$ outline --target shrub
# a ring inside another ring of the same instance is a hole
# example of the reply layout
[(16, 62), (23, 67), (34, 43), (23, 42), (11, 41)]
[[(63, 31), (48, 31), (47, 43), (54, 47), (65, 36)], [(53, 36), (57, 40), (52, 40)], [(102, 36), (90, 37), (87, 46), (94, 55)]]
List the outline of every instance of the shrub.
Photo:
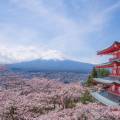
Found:
[(74, 101), (75, 100), (68, 99), (64, 101), (66, 102), (63, 104), (65, 104), (65, 108), (74, 108), (76, 105)]
[(80, 101), (84, 104), (86, 104), (90, 102), (94, 102), (94, 100), (92, 96), (90, 94), (88, 90), (86, 90), (85, 93), (83, 93), (80, 99)]

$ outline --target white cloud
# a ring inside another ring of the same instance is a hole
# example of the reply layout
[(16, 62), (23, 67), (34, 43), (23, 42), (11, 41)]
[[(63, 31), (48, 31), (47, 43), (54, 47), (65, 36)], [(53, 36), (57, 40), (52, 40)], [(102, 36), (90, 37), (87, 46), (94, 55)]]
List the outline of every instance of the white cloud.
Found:
[(42, 59), (47, 60), (52, 59), (57, 60), (55, 59), (62, 60), (67, 59), (67, 56), (66, 56), (60, 52), (55, 50), (45, 49), (47, 48), (43, 49), (42, 47), (42, 49), (35, 46), (17, 46), (13, 48), (13, 47), (6, 46), (4, 45), (5, 46), (0, 46), (0, 58), (1, 58), (0, 62), (5, 63), (11, 63), (16, 62), (27, 61), (37, 59)]

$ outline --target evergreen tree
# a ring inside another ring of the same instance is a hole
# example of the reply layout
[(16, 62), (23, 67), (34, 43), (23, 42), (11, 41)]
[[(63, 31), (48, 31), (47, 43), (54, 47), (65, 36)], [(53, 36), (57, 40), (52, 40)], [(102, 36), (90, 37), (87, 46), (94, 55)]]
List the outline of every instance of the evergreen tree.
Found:
[(89, 75), (87, 80), (86, 83), (87, 86), (91, 86), (93, 83), (93, 77), (90, 75)]
[(92, 71), (91, 75), (93, 78), (97, 78), (98, 76), (96, 68), (94, 67)]
[(109, 71), (108, 69), (97, 69), (97, 71), (95, 67), (94, 67), (91, 73), (91, 75), (89, 75), (87, 80), (86, 83), (87, 86), (92, 86), (93, 84), (93, 78), (104, 77), (108, 76), (110, 72)]
[(87, 90), (86, 89), (85, 94), (84, 92), (80, 98), (80, 100), (83, 104), (87, 104), (94, 101), (93, 97), (91, 96), (89, 91)]

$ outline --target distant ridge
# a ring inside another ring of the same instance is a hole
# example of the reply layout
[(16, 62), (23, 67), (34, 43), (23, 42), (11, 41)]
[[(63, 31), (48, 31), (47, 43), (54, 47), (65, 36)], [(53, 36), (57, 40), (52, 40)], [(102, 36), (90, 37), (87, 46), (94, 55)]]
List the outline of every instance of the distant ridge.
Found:
[(94, 65), (86, 63), (79, 62), (71, 60), (52, 60), (54, 59), (48, 60), (38, 59), (36, 60), (35, 60), (23, 62), (13, 64), (9, 64), (8, 67), (13, 70), (17, 70), (30, 71), (62, 71), (66, 72), (64, 71), (68, 72), (71, 71), (69, 72), (74, 72), (89, 73), (90, 72)]

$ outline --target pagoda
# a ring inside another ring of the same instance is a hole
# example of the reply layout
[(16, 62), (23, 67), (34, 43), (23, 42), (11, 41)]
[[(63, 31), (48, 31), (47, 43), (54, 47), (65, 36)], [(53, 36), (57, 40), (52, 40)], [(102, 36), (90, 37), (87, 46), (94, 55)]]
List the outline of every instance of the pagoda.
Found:
[(101, 89), (99, 89), (93, 90), (95, 91), (91, 93), (93, 97), (99, 101), (100, 103), (110, 106), (119, 106), (120, 104), (120, 42), (116, 42), (118, 41), (115, 42), (109, 47), (103, 50), (98, 52), (97, 55), (112, 55), (112, 59), (111, 57), (108, 62), (103, 64), (99, 65), (96, 66), (97, 69), (106, 68), (110, 70), (111, 72), (109, 76), (104, 78), (95, 78), (93, 79), (95, 84), (100, 85), (98, 86), (102, 86)]

